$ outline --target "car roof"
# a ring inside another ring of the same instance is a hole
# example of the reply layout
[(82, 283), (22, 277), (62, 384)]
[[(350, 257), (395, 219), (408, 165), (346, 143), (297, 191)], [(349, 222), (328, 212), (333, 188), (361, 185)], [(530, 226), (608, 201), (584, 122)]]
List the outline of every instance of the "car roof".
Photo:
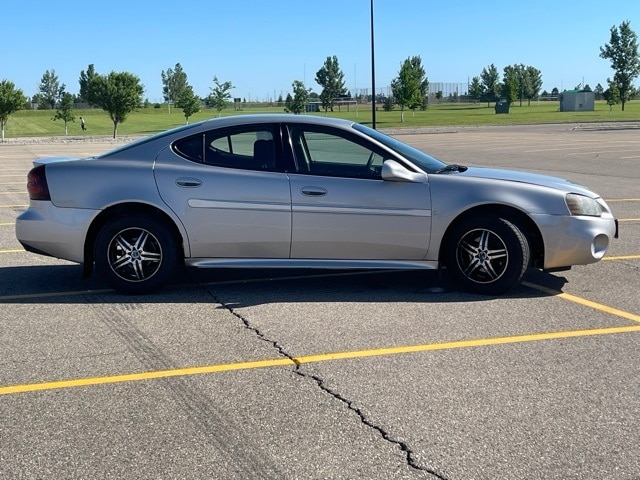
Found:
[(125, 145), (100, 155), (99, 158), (116, 158), (134, 149), (156, 145), (160, 143), (170, 143), (182, 137), (197, 134), (211, 129), (265, 123), (290, 123), (321, 125), (342, 128), (349, 128), (354, 122), (342, 119), (307, 115), (279, 114), (258, 114), (236, 115), (221, 117), (217, 117), (170, 129)]
[(302, 115), (275, 113), (272, 114), (267, 113), (263, 114), (257, 114), (237, 115), (213, 118), (203, 121), (202, 124), (207, 126), (207, 128), (214, 128), (237, 125), (269, 122), (270, 123), (309, 123), (318, 125), (337, 126), (345, 127), (354, 123), (354, 122), (343, 119), (325, 117), (309, 115)]

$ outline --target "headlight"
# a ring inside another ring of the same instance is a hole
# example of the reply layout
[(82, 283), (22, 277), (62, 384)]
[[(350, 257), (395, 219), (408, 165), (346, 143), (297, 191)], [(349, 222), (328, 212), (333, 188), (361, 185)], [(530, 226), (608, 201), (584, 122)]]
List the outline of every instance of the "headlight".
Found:
[(600, 217), (603, 213), (602, 208), (596, 200), (586, 196), (577, 194), (570, 193), (565, 196), (566, 204), (571, 215), (579, 215)]

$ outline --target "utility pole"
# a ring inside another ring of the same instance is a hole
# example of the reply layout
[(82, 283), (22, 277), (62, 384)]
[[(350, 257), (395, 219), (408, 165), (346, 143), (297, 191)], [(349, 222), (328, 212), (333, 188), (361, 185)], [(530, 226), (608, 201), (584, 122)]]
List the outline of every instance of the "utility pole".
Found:
[(374, 43), (374, 23), (373, 4), (373, 0), (370, 1), (371, 25), (371, 56), (372, 78), (372, 128), (376, 130), (376, 105), (375, 82), (375, 66)]

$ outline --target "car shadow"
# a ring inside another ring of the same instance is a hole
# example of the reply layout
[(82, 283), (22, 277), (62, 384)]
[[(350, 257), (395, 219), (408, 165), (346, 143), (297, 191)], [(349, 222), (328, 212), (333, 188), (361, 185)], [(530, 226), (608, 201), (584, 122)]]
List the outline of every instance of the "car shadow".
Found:
[[(10, 267), (0, 268), (0, 303), (50, 304), (65, 303), (190, 303), (202, 300), (202, 294), (212, 301), (224, 304), (225, 308), (290, 302), (386, 302), (390, 303), (413, 302), (480, 302), (492, 300), (497, 297), (473, 294), (459, 290), (446, 276), (434, 271), (350, 271), (295, 269), (183, 269), (177, 272), (173, 282), (160, 291), (147, 295), (121, 295), (109, 288), (94, 275), (86, 279), (82, 278), (82, 266), (70, 264)], [(567, 282), (565, 278), (532, 269), (524, 279), (529, 283), (543, 287), (545, 291), (525, 285), (521, 285), (497, 298), (531, 298), (551, 296), (556, 292), (560, 293)]]

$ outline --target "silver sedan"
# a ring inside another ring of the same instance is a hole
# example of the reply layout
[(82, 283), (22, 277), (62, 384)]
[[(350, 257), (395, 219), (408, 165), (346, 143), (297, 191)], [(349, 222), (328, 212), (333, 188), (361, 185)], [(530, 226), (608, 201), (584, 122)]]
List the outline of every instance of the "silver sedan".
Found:
[(29, 208), (16, 219), (16, 235), (26, 250), (84, 264), (85, 275), (94, 269), (116, 290), (128, 293), (149, 293), (169, 282), (178, 264), (193, 267), (384, 269), (445, 269), (463, 289), (490, 295), (506, 292), (520, 282), (528, 267), (556, 271), (601, 260), (617, 230), (617, 223), (605, 201), (587, 188), (558, 178), (519, 172), (447, 164), (366, 126), (348, 121), (311, 116), (281, 115), (252, 115), (213, 119), (170, 130), (96, 157), (36, 159), (28, 177)]

